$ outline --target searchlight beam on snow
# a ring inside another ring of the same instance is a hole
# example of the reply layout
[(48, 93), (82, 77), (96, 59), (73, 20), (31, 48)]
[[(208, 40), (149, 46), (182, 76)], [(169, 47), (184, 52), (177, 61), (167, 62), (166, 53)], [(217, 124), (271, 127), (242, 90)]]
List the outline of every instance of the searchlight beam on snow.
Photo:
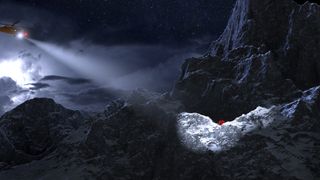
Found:
[(182, 113), (178, 115), (178, 133), (183, 144), (190, 149), (196, 151), (201, 152), (209, 150), (209, 151), (218, 152), (229, 149), (235, 146), (240, 139), (245, 135), (255, 130), (268, 127), (275, 120), (275, 116), (278, 119), (283, 119), (283, 116), (277, 116), (278, 111), (273, 107), (269, 109), (261, 107), (257, 107), (256, 109), (252, 111), (247, 114), (241, 116), (232, 121), (223, 123), (216, 123), (212, 121), (209, 117), (196, 113)]

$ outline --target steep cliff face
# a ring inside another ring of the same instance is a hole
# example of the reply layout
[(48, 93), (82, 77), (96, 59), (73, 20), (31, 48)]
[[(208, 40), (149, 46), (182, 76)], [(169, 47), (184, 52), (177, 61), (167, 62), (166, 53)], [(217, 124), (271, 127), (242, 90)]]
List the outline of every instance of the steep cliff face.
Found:
[(287, 78), (292, 79), (297, 86), (302, 89), (306, 89), (319, 84), (320, 77), (319, 72), (320, 67), (318, 60), (320, 57), (320, 53), (318, 49), (320, 45), (320, 6), (316, 4), (307, 3), (300, 5), (291, 0), (276, 1), (272, 0), (266, 0), (262, 1), (254, 0), (245, 0), (241, 1), (237, 1), (231, 17), (225, 31), (217, 41), (213, 43), (210, 54), (213, 56), (222, 56), (225, 61), (230, 60), (229, 54), (240, 48), (247, 48), (251, 46), (258, 48), (262, 48), (273, 53), (274, 53), (276, 64), (279, 68), (282, 74)]
[(320, 68), (319, 64), (320, 54), (320, 7), (316, 4), (307, 3), (300, 5), (291, 0), (276, 1), (272, 0), (239, 0), (236, 3), (228, 24), (225, 30), (218, 40), (213, 42), (207, 57), (196, 59), (190, 59), (186, 61), (182, 68), (182, 75), (178, 81), (173, 91), (173, 96), (183, 101), (186, 106), (188, 111), (193, 111), (200, 112), (215, 119), (219, 118), (232, 119), (259, 106), (264, 106), (268, 107), (275, 104), (284, 103), (293, 100), (301, 95), (301, 91), (320, 84)]

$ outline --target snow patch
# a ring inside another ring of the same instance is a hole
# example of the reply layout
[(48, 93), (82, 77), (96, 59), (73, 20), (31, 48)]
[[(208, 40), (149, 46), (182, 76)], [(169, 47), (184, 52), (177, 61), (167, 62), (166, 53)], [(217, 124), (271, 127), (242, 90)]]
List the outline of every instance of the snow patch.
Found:
[(304, 92), (302, 99), (304, 101), (308, 103), (308, 104), (312, 104), (315, 103), (316, 100), (320, 93), (320, 86), (319, 86), (312, 88)]
[(258, 107), (252, 111), (247, 114), (241, 116), (232, 121), (224, 123), (223, 125), (219, 125), (211, 120), (209, 117), (196, 113), (187, 113), (185, 112), (178, 115), (178, 132), (181, 140), (184, 145), (193, 150), (198, 151), (205, 151), (209, 150), (215, 152), (217, 152), (228, 149), (235, 146), (241, 137), (255, 130), (267, 127), (278, 117), (274, 115), (275, 111), (275, 107), (268, 108)]
[(298, 108), (298, 106), (301, 101), (300, 99), (298, 100), (297, 100), (291, 103), (284, 105), (283, 110), (281, 112), (282, 115), (287, 117), (289, 118), (293, 118), (297, 108)]

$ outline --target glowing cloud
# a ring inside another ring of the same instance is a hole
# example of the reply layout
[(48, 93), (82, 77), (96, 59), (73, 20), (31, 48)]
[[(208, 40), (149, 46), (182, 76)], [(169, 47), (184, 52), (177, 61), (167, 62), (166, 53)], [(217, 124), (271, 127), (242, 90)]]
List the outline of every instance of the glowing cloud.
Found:
[(28, 73), (25, 73), (23, 69), (23, 64), (22, 60), (18, 58), (19, 59), (8, 60), (4, 60), (0, 62), (0, 77), (9, 77), (15, 81), (18, 85), (23, 87), (24, 85), (30, 81), (31, 81), (31, 78)]

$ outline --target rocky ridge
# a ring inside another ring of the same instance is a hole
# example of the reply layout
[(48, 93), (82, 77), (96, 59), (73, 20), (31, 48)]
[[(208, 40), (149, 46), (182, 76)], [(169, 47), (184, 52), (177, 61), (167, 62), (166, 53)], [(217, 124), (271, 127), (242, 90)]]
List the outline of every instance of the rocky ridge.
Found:
[(320, 69), (319, 63), (320, 55), (318, 49), (320, 45), (320, 5), (309, 3), (300, 5), (291, 0), (276, 1), (270, 0), (257, 1), (253, 0), (237, 1), (227, 27), (219, 39), (213, 42), (207, 56), (199, 59), (192, 58), (186, 61), (182, 67), (182, 74), (173, 91), (173, 96), (182, 101), (188, 112), (197, 112), (210, 116), (215, 120), (221, 118), (231, 120), (259, 106), (268, 107), (277, 104), (289, 102), (301, 96), (303, 90), (319, 85), (320, 81), (319, 73)]

